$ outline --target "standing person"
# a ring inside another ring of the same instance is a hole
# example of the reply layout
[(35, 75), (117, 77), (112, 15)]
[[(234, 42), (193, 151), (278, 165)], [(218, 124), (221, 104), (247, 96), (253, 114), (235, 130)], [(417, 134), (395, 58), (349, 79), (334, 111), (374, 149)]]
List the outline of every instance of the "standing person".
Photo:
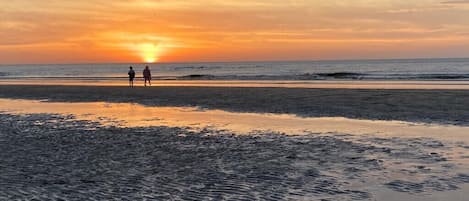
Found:
[(145, 80), (144, 86), (148, 86), (146, 84), (148, 80), (148, 82), (151, 87), (151, 74), (150, 70), (148, 66), (147, 65), (143, 71), (143, 72), (144, 82)]
[(133, 87), (134, 85), (135, 71), (134, 71), (132, 66), (128, 67), (131, 69), (128, 71), (129, 81), (129, 87)]

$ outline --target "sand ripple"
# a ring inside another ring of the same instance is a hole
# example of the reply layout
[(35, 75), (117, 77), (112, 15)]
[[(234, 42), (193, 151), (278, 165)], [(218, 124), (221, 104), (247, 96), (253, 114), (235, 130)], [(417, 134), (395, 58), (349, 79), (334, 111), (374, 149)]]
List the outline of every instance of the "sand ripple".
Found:
[[(411, 140), (376, 138), (365, 138), (353, 141), (350, 136), (328, 135), (284, 136), (276, 133), (244, 136), (221, 134), (207, 129), (197, 132), (176, 128), (161, 127), (129, 128), (100, 127), (96, 123), (76, 120), (71, 116), (49, 115), (14, 115), (0, 114), (0, 200), (108, 200), (112, 199), (129, 200), (283, 200), (293, 199), (314, 200), (373, 200), (373, 192), (365, 186), (373, 180), (379, 186), (396, 191), (415, 194), (454, 190), (461, 184), (469, 182), (469, 175), (457, 171), (454, 164), (441, 153), (452, 148), (444, 143), (430, 139), (415, 139)], [(418, 180), (406, 180), (396, 176), (416, 176)]]

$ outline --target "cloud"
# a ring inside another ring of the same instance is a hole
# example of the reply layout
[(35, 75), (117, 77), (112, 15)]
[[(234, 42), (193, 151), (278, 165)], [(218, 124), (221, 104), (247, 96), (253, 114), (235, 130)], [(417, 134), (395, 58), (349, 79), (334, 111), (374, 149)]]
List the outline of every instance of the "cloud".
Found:
[(441, 3), (445, 4), (469, 4), (469, 0), (455, 0), (451, 1), (447, 1)]
[[(83, 51), (79, 55), (95, 58), (99, 55), (114, 55), (108, 52), (120, 51), (118, 55), (123, 60), (132, 60), (133, 47), (138, 47), (142, 44), (155, 44), (160, 49), (167, 49), (169, 57), (176, 59), (183, 58), (185, 54), (203, 56), (211, 52), (213, 57), (227, 55), (220, 50), (231, 50), (238, 53), (242, 50), (269, 47), (257, 52), (245, 51), (253, 54), (270, 56), (274, 59), (285, 55), (270, 55), (270, 52), (279, 51), (286, 47), (304, 46), (306, 52), (310, 48), (328, 48), (317, 44), (334, 44), (337, 48), (350, 50), (354, 48), (360, 53), (360, 44), (393, 44), (401, 42), (416, 41), (426, 45), (442, 41), (457, 41), (462, 44), (469, 43), (469, 36), (460, 33), (469, 33), (469, 23), (464, 19), (469, 19), (469, 0), (421, 0), (417, 1), (399, 0), (382, 0), (378, 1), (364, 0), (260, 0), (254, 2), (247, 0), (115, 0), (111, 3), (107, 0), (93, 0), (71, 1), (53, 0), (45, 1), (15, 0), (6, 2), (0, 8), (0, 48), (4, 50), (3, 55), (13, 54), (19, 47), (38, 54), (45, 50), (57, 50), (56, 57), (49, 57), (50, 61), (64, 56), (63, 50)], [(233, 54), (232, 58), (245, 56)]]

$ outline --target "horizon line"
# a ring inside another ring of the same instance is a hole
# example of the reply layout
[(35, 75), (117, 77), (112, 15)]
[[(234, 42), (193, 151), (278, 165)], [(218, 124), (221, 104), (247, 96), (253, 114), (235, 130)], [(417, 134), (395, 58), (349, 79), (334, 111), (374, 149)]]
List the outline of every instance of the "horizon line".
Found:
[(469, 59), (469, 57), (398, 57), (396, 58), (365, 58), (361, 59), (357, 58), (343, 59), (294, 59), (288, 60), (290, 59), (278, 60), (242, 60), (236, 61), (238, 60), (216, 61), (197, 61), (165, 62), (155, 62), (151, 63), (143, 62), (81, 62), (59, 63), (0, 63), (0, 65), (79, 65), (88, 64), (92, 65), (101, 64), (144, 64), (148, 65), (157, 64), (178, 64), (201, 63), (254, 63), (277, 62), (316, 62), (339, 61), (373, 61), (396, 60), (425, 60), (448, 59)]

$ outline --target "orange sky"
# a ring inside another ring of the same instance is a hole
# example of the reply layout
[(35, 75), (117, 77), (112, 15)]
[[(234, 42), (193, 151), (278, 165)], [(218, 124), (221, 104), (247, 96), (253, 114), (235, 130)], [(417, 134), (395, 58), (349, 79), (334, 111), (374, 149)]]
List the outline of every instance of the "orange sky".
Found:
[(74, 1), (52, 0), (0, 0), (0, 63), (60, 63), (111, 62), (142, 62), (149, 61), (172, 62), (209, 61), (285, 60), (388, 58), (431, 57), (469, 57), (469, 1), (405, 0), (273, 0), (269, 1), (229, 0), (220, 1), (210, 0), (90, 0)]

